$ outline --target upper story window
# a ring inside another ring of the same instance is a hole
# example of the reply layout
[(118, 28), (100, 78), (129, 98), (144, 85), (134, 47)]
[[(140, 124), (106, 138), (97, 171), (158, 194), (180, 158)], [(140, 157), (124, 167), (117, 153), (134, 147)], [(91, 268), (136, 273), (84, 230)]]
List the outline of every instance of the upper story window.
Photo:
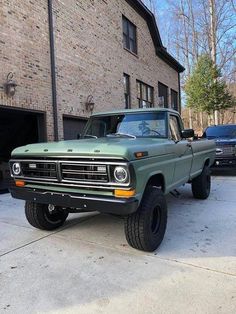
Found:
[(171, 108), (177, 111), (178, 111), (178, 94), (175, 90), (171, 89)]
[(123, 15), (123, 44), (124, 48), (128, 49), (129, 50), (133, 53), (137, 54), (137, 31), (136, 26), (125, 17)]
[(142, 108), (150, 108), (154, 106), (154, 88), (140, 81), (137, 81), (137, 96), (139, 103), (139, 107)]
[(169, 107), (168, 90), (168, 86), (165, 85), (160, 82), (158, 84), (158, 91), (159, 101), (159, 105), (162, 107), (168, 108)]
[(123, 79), (124, 89), (124, 96), (125, 108), (127, 109), (131, 108), (131, 104), (130, 97), (131, 99), (130, 90), (130, 76), (124, 73)]

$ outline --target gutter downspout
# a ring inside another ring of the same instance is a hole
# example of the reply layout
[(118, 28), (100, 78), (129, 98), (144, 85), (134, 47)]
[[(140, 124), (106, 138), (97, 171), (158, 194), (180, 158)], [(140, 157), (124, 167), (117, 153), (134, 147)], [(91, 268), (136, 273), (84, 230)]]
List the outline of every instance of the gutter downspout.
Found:
[(51, 71), (51, 77), (52, 97), (53, 112), (54, 128), (54, 137), (55, 141), (59, 141), (58, 124), (58, 114), (57, 95), (56, 76), (55, 59), (55, 55), (54, 36), (53, 15), (52, 0), (48, 0), (48, 17), (49, 31), (50, 51)]
[(181, 104), (181, 87), (180, 78), (180, 74), (178, 71), (178, 79), (179, 93), (179, 113), (181, 114), (182, 109)]

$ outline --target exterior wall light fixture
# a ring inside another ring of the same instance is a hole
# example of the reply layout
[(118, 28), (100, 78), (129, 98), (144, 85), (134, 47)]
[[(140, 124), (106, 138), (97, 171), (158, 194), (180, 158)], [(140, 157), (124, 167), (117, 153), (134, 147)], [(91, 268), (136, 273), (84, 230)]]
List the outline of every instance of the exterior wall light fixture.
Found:
[(7, 82), (4, 84), (5, 92), (6, 93), (8, 97), (13, 97), (15, 94), (17, 85), (16, 81), (13, 80), (13, 76), (14, 76), (12, 72), (9, 72), (7, 76)]
[(86, 102), (85, 103), (86, 110), (91, 112), (92, 113), (94, 109), (95, 104), (94, 101), (92, 94), (91, 96), (90, 94), (87, 98)]

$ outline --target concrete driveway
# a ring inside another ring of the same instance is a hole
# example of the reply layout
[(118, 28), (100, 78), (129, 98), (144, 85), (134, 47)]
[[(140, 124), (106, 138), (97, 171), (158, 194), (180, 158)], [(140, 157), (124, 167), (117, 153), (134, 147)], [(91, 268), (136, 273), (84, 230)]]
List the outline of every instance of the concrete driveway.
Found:
[(236, 313), (236, 177), (219, 177), (213, 177), (213, 187), (211, 197), (206, 201), (197, 201), (192, 198), (190, 186), (186, 186), (180, 189), (181, 195), (179, 199), (168, 195), (169, 216), (167, 232), (163, 243), (159, 250), (152, 254), (137, 251), (127, 246), (123, 231), (123, 220), (116, 217), (94, 214), (71, 215), (64, 227), (56, 232), (44, 232), (31, 228), (24, 218), (23, 202), (11, 199), (10, 194), (0, 195), (0, 313), (87, 313), (191, 313)]

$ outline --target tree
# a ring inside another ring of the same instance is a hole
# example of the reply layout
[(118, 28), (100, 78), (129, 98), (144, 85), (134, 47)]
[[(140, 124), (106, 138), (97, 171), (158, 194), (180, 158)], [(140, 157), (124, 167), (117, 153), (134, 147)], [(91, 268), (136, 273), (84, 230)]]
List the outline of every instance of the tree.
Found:
[(235, 100), (229, 92), (227, 88), (226, 82), (222, 79), (220, 71), (214, 63), (209, 55), (202, 55), (193, 69), (192, 73), (189, 77), (186, 82), (185, 88), (187, 104), (188, 107), (193, 109), (197, 112), (203, 111), (208, 113), (209, 115), (216, 111), (220, 111), (225, 110), (234, 106)]
[[(159, 18), (160, 24), (160, 31), (162, 32), (163, 26), (161, 26), (171, 20), (171, 28), (169, 32), (164, 32), (162, 37), (165, 42), (170, 44), (167, 47), (173, 55), (179, 56), (181, 61), (187, 69), (189, 62), (191, 70), (198, 58), (198, 55), (205, 54), (209, 54), (220, 69), (224, 77), (230, 82), (233, 78), (233, 70), (236, 53), (236, 31), (235, 8), (235, 0), (166, 0), (168, 7), (164, 16), (165, 22)], [(164, 38), (168, 35), (171, 36), (171, 40)], [(160, 12), (156, 9), (157, 14)]]
[[(236, 21), (235, 17), (236, 7), (236, 0), (166, 0), (162, 1), (152, 0), (143, 0), (146, 4), (155, 14), (158, 18), (159, 27), (164, 45), (166, 45), (171, 54), (175, 56), (184, 66), (187, 70), (181, 76), (181, 85), (184, 90), (186, 81), (191, 74), (200, 56), (204, 54), (209, 55), (221, 73), (227, 85), (236, 84)], [(193, 107), (188, 107), (188, 121), (190, 129), (195, 123), (202, 126), (206, 119), (200, 110), (195, 114)], [(216, 111), (211, 113), (208, 123), (216, 123), (223, 119), (223, 108), (220, 112)], [(227, 92), (226, 86), (221, 77), (219, 77), (219, 82), (218, 87), (223, 83), (222, 89)], [(228, 101), (224, 92), (223, 104), (230, 103), (229, 98)], [(215, 108), (222, 107), (219, 103)], [(185, 92), (181, 94), (185, 97)]]

